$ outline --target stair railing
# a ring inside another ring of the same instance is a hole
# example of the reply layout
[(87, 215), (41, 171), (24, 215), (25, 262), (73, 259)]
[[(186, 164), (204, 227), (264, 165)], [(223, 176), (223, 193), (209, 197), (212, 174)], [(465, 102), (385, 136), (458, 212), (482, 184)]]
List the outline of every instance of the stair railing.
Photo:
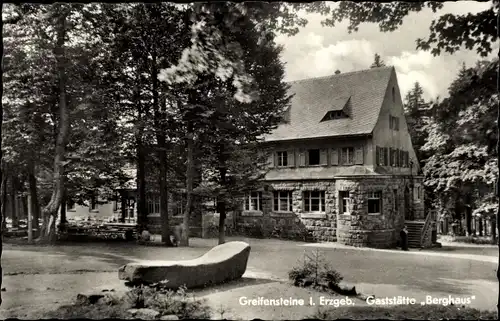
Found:
[(421, 247), (424, 247), (424, 242), (427, 235), (431, 226), (431, 224), (434, 214), (433, 216), (433, 211), (430, 211), (426, 217), (424, 225), (422, 229), (421, 235), (421, 239), (420, 241)]

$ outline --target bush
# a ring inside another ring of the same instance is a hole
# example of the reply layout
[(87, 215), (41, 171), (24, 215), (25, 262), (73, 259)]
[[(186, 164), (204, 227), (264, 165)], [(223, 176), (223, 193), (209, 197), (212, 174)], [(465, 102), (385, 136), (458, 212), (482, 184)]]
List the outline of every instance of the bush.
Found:
[(181, 319), (208, 319), (212, 316), (210, 309), (203, 300), (196, 299), (193, 295), (188, 294), (184, 286), (175, 291), (164, 289), (164, 282), (147, 286), (139, 286), (132, 289), (123, 297), (118, 299), (112, 295), (109, 295), (100, 300), (95, 304), (78, 304), (61, 307), (53, 312), (49, 313), (48, 317), (67, 319), (79, 318), (94, 319), (116, 318), (125, 319), (134, 319), (135, 317), (126, 311), (130, 309), (135, 309), (148, 308), (159, 312), (160, 316), (169, 315), (175, 315)]
[(332, 268), (329, 264), (324, 262), (324, 258), (319, 250), (316, 250), (310, 255), (305, 254), (304, 259), (301, 266), (295, 267), (289, 272), (289, 278), (295, 286), (308, 287), (310, 286), (316, 288), (333, 290), (337, 288), (339, 284), (343, 279), (339, 272)]

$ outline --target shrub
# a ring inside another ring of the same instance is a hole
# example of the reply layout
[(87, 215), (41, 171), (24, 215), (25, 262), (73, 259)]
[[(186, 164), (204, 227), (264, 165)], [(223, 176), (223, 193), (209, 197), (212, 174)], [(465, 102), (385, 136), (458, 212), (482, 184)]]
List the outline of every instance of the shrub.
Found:
[(310, 286), (322, 289), (328, 289), (332, 290), (337, 288), (339, 284), (343, 279), (339, 272), (332, 268), (329, 264), (324, 262), (324, 258), (322, 254), (319, 250), (315, 250), (311, 255), (305, 254), (304, 256), (304, 260), (300, 266), (292, 268), (292, 269), (289, 273), (289, 278), (295, 286), (307, 287)]
[(161, 316), (166, 315), (175, 315), (181, 319), (209, 319), (211, 316), (210, 308), (206, 305), (204, 300), (197, 299), (192, 295), (188, 294), (185, 287), (181, 287), (176, 291), (169, 290), (164, 288), (164, 281), (150, 286), (138, 286), (129, 291), (125, 296), (119, 299), (110, 294), (106, 296), (95, 304), (75, 305), (64, 306), (48, 314), (49, 317), (67, 319), (72, 318), (101, 319), (110, 318), (131, 319), (135, 318), (126, 310), (133, 309), (149, 308), (159, 312)]

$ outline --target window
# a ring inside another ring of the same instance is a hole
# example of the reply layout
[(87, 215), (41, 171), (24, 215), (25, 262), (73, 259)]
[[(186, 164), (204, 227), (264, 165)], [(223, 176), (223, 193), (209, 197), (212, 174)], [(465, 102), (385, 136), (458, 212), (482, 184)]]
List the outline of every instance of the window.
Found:
[(385, 165), (384, 158), (384, 148), (378, 147), (377, 145), (378, 157), (379, 165), (383, 166)]
[(392, 100), (394, 104), (396, 99), (395, 96), (395, 89), (396, 88), (392, 87)]
[(397, 212), (399, 211), (399, 205), (398, 194), (398, 190), (396, 189), (393, 190), (394, 198), (394, 211)]
[(354, 163), (354, 148), (352, 147), (341, 148), (341, 165), (353, 165)]
[(349, 192), (347, 191), (340, 191), (339, 194), (339, 210), (340, 214), (350, 214), (350, 205), (351, 201), (350, 199)]
[(421, 198), (422, 194), (422, 190), (421, 186), (417, 186), (416, 189), (416, 200), (419, 201), (420, 201), (422, 197)]
[(368, 195), (368, 213), (371, 214), (380, 214), (381, 212), (381, 192), (370, 192)]
[(393, 167), (397, 167), (398, 163), (398, 157), (397, 159), (398, 154), (398, 150), (396, 149), (391, 149), (391, 164)]
[(305, 192), (304, 193), (304, 199), (303, 197), (304, 203), (304, 212), (315, 212), (320, 213), (325, 212), (325, 192), (323, 191), (307, 191)]
[(390, 129), (396, 130), (394, 131), (399, 131), (399, 118), (394, 116), (390, 115), (390, 125), (389, 123)]
[(277, 166), (280, 167), (284, 167), (288, 166), (288, 153), (285, 151), (280, 151), (282, 152), (277, 152)]
[(113, 211), (117, 212), (121, 212), (122, 204), (121, 200), (119, 196), (117, 196), (114, 201)]
[(245, 196), (245, 201), (244, 210), (249, 211), (262, 211), (262, 193), (260, 192), (251, 192)]
[(148, 214), (159, 214), (160, 212), (160, 200), (159, 196), (152, 196), (150, 197), (149, 197), (147, 202), (148, 208)]
[(273, 207), (274, 211), (286, 211), (291, 212), (293, 211), (292, 206), (292, 192), (290, 191), (275, 191), (274, 194), (274, 198)]
[(187, 202), (187, 198), (185, 193), (176, 193), (178, 194), (173, 194), (173, 203), (175, 204), (174, 207), (173, 215), (176, 216), (183, 216), (184, 214), (185, 207)]
[(308, 151), (309, 161), (309, 165), (320, 165), (320, 150), (318, 149), (312, 149)]

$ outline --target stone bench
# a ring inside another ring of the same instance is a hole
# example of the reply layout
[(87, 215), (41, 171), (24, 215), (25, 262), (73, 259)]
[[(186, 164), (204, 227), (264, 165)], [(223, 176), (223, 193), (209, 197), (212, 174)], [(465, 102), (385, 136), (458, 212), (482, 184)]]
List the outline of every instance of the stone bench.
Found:
[(250, 252), (250, 245), (244, 242), (236, 241), (238, 242), (229, 242), (215, 247), (200, 257), (191, 260), (177, 261), (146, 261), (127, 264), (119, 268), (119, 279), (128, 281), (133, 284), (147, 284), (156, 283), (168, 280), (164, 287), (172, 289), (176, 289), (183, 285), (189, 288), (194, 288), (223, 283), (240, 278), (245, 273)]

